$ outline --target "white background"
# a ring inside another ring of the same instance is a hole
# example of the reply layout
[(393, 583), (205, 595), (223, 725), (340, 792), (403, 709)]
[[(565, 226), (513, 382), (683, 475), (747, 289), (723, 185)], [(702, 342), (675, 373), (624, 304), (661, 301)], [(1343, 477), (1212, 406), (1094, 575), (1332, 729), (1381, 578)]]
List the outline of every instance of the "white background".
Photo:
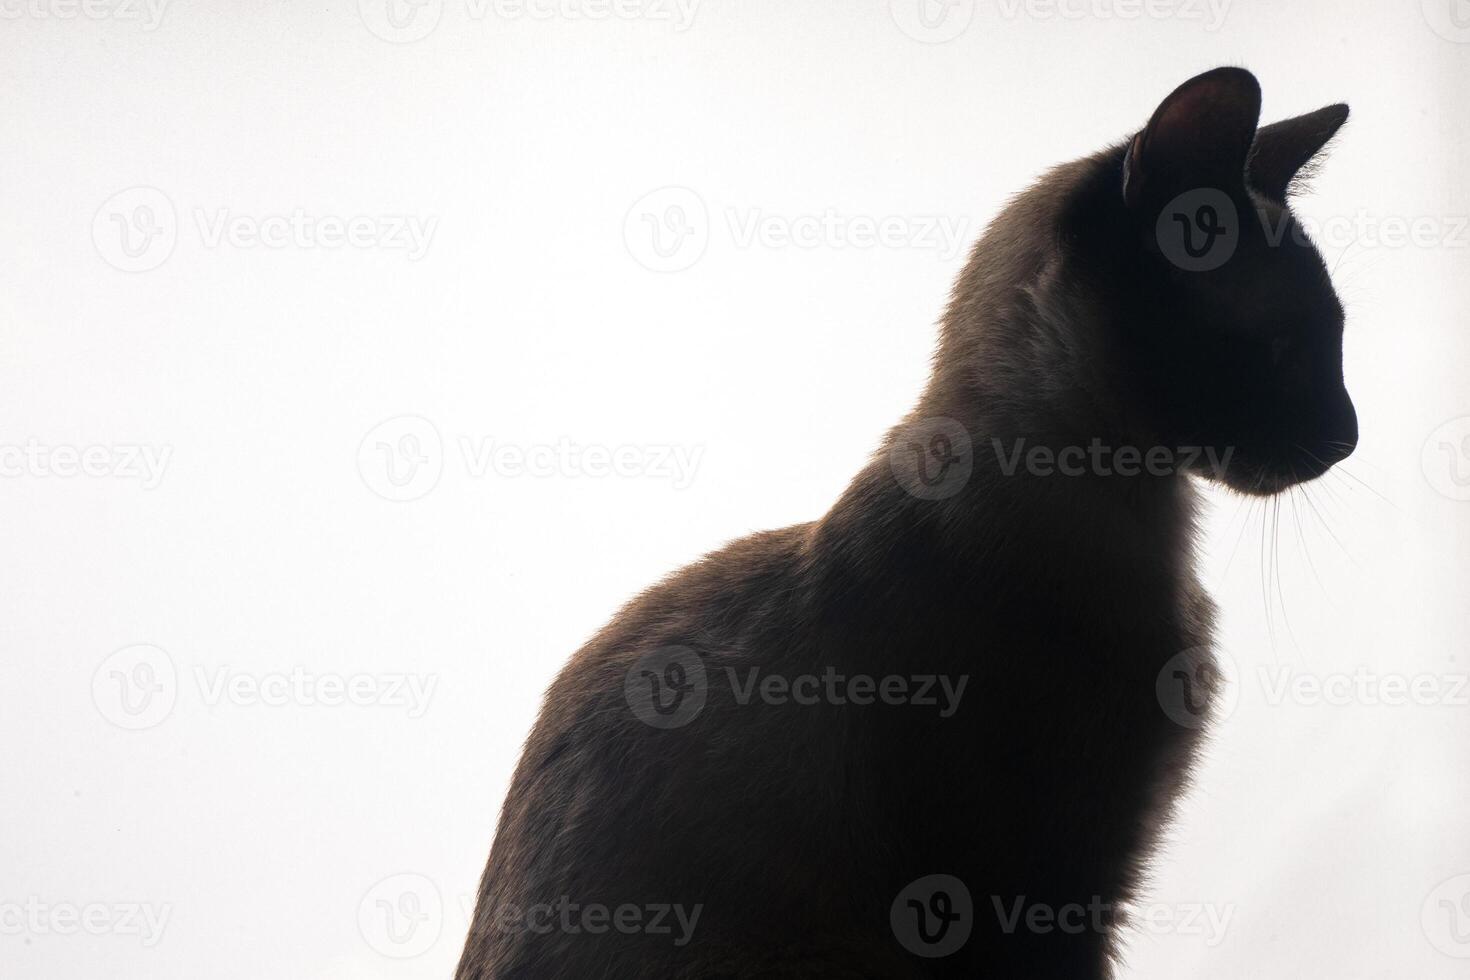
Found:
[[(1196, 3), (932, 1), (926, 27), (913, 0), (710, 0), (693, 6), (626, 0), (615, 9), (430, 0), (390, 21), (381, 0), (89, 8), (58, 0), (0, 1), (0, 359), (1, 743), (0, 976), (35, 978), (443, 978), (455, 962), (505, 786), (546, 684), (567, 656), (640, 587), (735, 536), (819, 516), (919, 391), (948, 287), (984, 222), (1043, 168), (1126, 136), (1183, 78), (1223, 62), (1248, 66), (1262, 79), (1268, 120), (1347, 100), (1354, 116), (1299, 211), (1317, 227), (1349, 312), (1345, 369), (1363, 424), (1358, 455), (1278, 513), (1216, 494), (1202, 544), (1204, 574), (1224, 609), (1222, 648), (1237, 668), (1236, 707), (1214, 738), (1147, 896), (1165, 926), (1133, 937), (1124, 978), (1449, 978), (1470, 966), (1470, 720), (1465, 557), (1470, 529), (1470, 386), (1465, 383), (1470, 49), (1470, 5), (1331, 1)], [(271, 686), (293, 672), (367, 686), (344, 705)], [(1308, 683), (1360, 674), (1345, 697), (1278, 693), (1281, 670)], [(841, 230), (795, 245), (772, 236), (830, 212)], [(476, 454), (503, 446), (539, 454), (536, 474)], [(1420, 674), (1430, 678), (1416, 704), (1371, 703)], [(897, 240), (865, 244), (860, 222), (896, 218)], [(389, 481), (388, 455), (424, 457), (402, 487)], [(594, 476), (599, 453), (625, 446), (621, 474)], [(127, 462), (133, 451), (167, 455), (161, 474)], [(418, 704), (392, 687), (406, 676), (430, 688)], [(963, 227), (954, 244), (927, 230), (935, 217)], [(670, 446), (698, 464), (681, 474), (661, 458)], [(407, 218), (424, 233), (416, 249), (394, 228)], [(134, 924), (130, 908), (164, 918), (161, 931)], [(331, 240), (353, 218), (357, 244)]]

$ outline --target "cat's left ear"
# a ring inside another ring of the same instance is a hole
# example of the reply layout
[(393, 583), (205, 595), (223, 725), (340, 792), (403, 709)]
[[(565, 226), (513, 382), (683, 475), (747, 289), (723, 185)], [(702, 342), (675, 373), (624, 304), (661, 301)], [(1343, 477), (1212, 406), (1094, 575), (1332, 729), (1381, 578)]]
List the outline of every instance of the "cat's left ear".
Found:
[(1263, 195), (1284, 203), (1288, 187), (1299, 171), (1321, 151), (1349, 117), (1349, 107), (1345, 104), (1336, 104), (1299, 116), (1268, 125), (1258, 130), (1248, 166), (1248, 175), (1251, 185)]
[(1123, 194), (1129, 208), (1152, 202), (1157, 205), (1187, 190), (1209, 187), (1230, 191), (1244, 189), (1246, 164), (1256, 132), (1261, 102), (1260, 84), (1248, 70), (1224, 66), (1204, 73), (1181, 84), (1157, 107), (1144, 130), (1131, 140), (1124, 159)]

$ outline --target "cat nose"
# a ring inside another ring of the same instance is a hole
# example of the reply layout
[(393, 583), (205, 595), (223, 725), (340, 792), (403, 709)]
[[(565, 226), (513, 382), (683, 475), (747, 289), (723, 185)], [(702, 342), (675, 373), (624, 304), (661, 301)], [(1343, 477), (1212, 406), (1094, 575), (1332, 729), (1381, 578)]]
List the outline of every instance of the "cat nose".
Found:
[(1353, 452), (1356, 446), (1356, 436), (1351, 441), (1329, 440), (1322, 443), (1316, 453), (1324, 465), (1324, 469), (1344, 460)]
[(1358, 441), (1358, 424), (1355, 409), (1344, 390), (1324, 427), (1324, 433), (1317, 439), (1311, 453), (1318, 461), (1322, 471), (1349, 457), (1355, 449)]

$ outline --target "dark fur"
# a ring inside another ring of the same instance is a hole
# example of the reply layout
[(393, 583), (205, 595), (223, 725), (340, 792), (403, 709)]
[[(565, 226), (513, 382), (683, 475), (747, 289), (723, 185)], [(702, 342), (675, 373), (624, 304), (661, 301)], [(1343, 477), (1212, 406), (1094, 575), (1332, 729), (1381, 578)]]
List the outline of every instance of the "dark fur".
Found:
[[(1152, 240), (1155, 215), (1174, 191), (1202, 182), (1197, 162), (1245, 208), (1281, 213), (1290, 176), (1331, 136), (1316, 113), (1304, 129), (1282, 123), (1269, 147), (1256, 146), (1250, 189), (1243, 176), (1259, 103), (1253, 77), (1223, 68), (1182, 85), (1134, 141), (1054, 170), (992, 222), (955, 287), (930, 383), (911, 418), (951, 417), (974, 438), (973, 475), (952, 498), (922, 501), (899, 486), (885, 447), (821, 520), (741, 539), (646, 591), (580, 650), (552, 686), (505, 803), (458, 978), (972, 977), (1074, 980), (1109, 976), (1117, 929), (1066, 934), (1000, 930), (992, 904), (1126, 901), (1191, 765), (1199, 734), (1161, 711), (1154, 682), (1170, 657), (1209, 644), (1213, 611), (1192, 570), (1195, 489), (1189, 476), (1003, 476), (989, 440), (1025, 437), (1028, 445), (1208, 445), (1237, 453), (1227, 483), (1265, 493), (1321, 470), (1357, 437), (1343, 412), (1340, 367), (1341, 312), (1315, 250), (1290, 242), (1268, 250), (1246, 226), (1237, 257), (1216, 273), (1181, 273), (1166, 264)], [(760, 665), (764, 673), (945, 674), (971, 678), (953, 718), (909, 705), (737, 705), (718, 667)], [(497, 911), (564, 897), (580, 903), (702, 905), (693, 941), (676, 948), (669, 936), (511, 932), (497, 925)], [(940, 960), (910, 956), (889, 931), (889, 906), (909, 881), (938, 872), (962, 879), (976, 902), (975, 932), (961, 950)], [(691, 724), (667, 731), (645, 726), (624, 701), (624, 675), (643, 653), (673, 643), (695, 649), (709, 670), (708, 704)]]

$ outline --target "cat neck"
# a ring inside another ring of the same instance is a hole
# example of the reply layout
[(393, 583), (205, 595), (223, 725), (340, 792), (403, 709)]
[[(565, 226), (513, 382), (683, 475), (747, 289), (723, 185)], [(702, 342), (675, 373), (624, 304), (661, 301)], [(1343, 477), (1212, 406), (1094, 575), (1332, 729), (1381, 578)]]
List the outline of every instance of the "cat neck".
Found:
[[(1115, 149), (1058, 169), (1007, 207), (977, 244), (956, 286), (944, 320), (933, 375), (914, 412), (891, 432), (877, 455), (812, 533), (814, 554), (844, 578), (863, 578), (897, 553), (916, 564), (947, 567), (955, 575), (971, 569), (1027, 567), (1039, 586), (1071, 587), (1081, 580), (1143, 574), (1169, 587), (1192, 581), (1191, 542), (1197, 499), (1187, 447), (1163, 445), (1118, 385), (1108, 280), (1064, 249), (1066, 212), (1108, 200), (1122, 153)], [(944, 462), (934, 452), (964, 464), (947, 484), (929, 485)]]
[[(1156, 472), (1148, 472), (1148, 450), (1094, 429), (1027, 429), (1024, 421), (983, 411), (967, 413), (946, 407), (944, 416), (915, 415), (892, 431), (883, 448), (812, 531), (814, 544), (844, 565), (880, 567), (879, 556), (898, 550), (915, 555), (915, 559), (963, 568), (980, 563), (1004, 565), (1008, 557), (1019, 555), (1053, 581), (1069, 580), (1079, 568), (1102, 577), (1123, 568), (1151, 567), (1171, 576), (1186, 572), (1198, 506), (1193, 478), (1177, 470), (1179, 456), (1154, 456)], [(969, 470), (955, 486), (917, 494), (906, 464), (924, 449), (924, 436), (913, 438), (912, 431), (927, 432), (935, 417), (958, 422), (970, 436)]]

